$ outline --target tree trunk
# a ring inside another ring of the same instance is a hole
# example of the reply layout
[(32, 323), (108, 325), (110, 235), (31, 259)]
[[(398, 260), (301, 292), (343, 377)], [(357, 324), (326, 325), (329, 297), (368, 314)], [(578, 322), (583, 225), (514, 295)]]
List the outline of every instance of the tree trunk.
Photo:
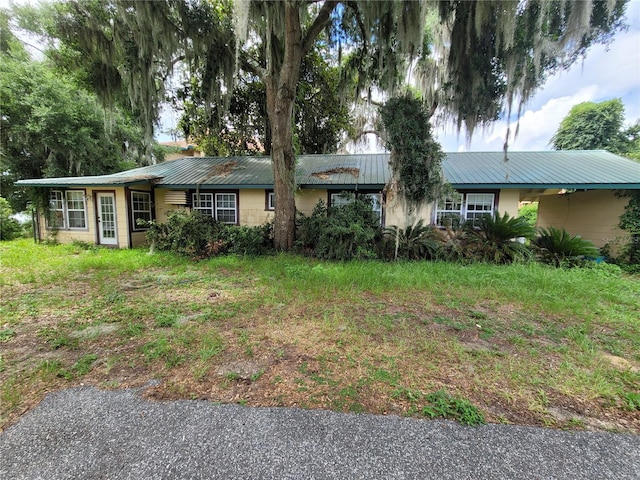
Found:
[(274, 177), (275, 208), (274, 241), (275, 249), (288, 250), (293, 247), (295, 238), (295, 158), (293, 146), (292, 116), (303, 50), (299, 10), (298, 2), (287, 1), (285, 5), (285, 23), (286, 29), (283, 61), (280, 66), (274, 64), (275, 55), (267, 53), (272, 59), (267, 68), (267, 77), (265, 78), (268, 116), (271, 129), (271, 154)]

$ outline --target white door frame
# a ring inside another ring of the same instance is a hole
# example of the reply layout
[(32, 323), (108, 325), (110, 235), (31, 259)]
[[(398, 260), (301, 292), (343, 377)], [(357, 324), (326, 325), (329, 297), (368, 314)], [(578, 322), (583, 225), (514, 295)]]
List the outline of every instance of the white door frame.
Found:
[[(115, 192), (96, 192), (96, 214), (98, 238), (98, 243), (102, 245), (109, 245), (114, 246), (118, 245), (118, 235), (116, 211)], [(107, 199), (111, 200), (110, 205)], [(105, 202), (103, 205), (103, 198)]]

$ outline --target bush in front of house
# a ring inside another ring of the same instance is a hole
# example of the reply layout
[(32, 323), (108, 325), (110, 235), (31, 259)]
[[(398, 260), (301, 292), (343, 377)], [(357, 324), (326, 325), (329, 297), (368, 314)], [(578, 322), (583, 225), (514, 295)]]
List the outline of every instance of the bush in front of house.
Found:
[(526, 242), (534, 238), (536, 230), (524, 217), (510, 217), (506, 212), (501, 216), (497, 213), (493, 215), (484, 215), (476, 226), (469, 223), (465, 225), (468, 234), (468, 241), (466, 247), (466, 255), (473, 259), (490, 263), (505, 264), (530, 258), (532, 253)]
[(578, 235), (572, 237), (564, 228), (560, 229), (553, 227), (540, 229), (540, 234), (533, 242), (536, 248), (539, 259), (544, 263), (548, 263), (557, 267), (562, 266), (579, 266), (585, 263), (585, 259), (594, 258), (598, 257), (600, 253), (599, 249), (595, 247), (591, 241), (582, 238)]
[(256, 227), (229, 225), (217, 221), (210, 216), (205, 215), (198, 211), (176, 210), (168, 213), (167, 223), (143, 222), (149, 229), (146, 236), (153, 248), (163, 251), (169, 251), (195, 259), (201, 259), (227, 253), (253, 256), (265, 254), (272, 249), (272, 227), (268, 224)]
[(437, 239), (436, 229), (430, 225), (425, 225), (421, 218), (416, 224), (407, 226), (403, 229), (396, 226), (392, 226), (384, 229), (384, 237), (382, 247), (382, 255), (384, 259), (424, 260), (436, 258), (438, 250), (440, 246)]
[(349, 203), (338, 206), (328, 207), (324, 201), (320, 201), (314, 208), (310, 216), (298, 214), (297, 247), (303, 253), (318, 258), (329, 260), (371, 259), (378, 258), (378, 245), (382, 239), (382, 233), (378, 217), (372, 209), (371, 201), (365, 198), (361, 199), (350, 196)]
[(223, 231), (225, 241), (228, 253), (249, 256), (258, 256), (270, 253), (273, 249), (273, 224), (272, 222), (259, 226), (248, 226), (226, 225)]
[(204, 258), (216, 253), (223, 250), (221, 244), (217, 243), (220, 239), (223, 226), (211, 217), (207, 216), (196, 210), (178, 210), (167, 213), (167, 223), (148, 222), (147, 238), (153, 248), (163, 251), (168, 251), (193, 258)]

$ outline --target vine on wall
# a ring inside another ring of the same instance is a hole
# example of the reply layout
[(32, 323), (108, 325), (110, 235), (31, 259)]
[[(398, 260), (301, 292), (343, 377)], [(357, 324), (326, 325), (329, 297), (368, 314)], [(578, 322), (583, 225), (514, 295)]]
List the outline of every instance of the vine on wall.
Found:
[(449, 189), (442, 174), (442, 162), (445, 156), (439, 143), (434, 140), (431, 132), (430, 115), (419, 98), (408, 92), (403, 95), (390, 99), (380, 110), (384, 129), (387, 148), (391, 151), (390, 160), (394, 182), (400, 195), (406, 203), (410, 213), (418, 206), (426, 202), (432, 202), (441, 197)]

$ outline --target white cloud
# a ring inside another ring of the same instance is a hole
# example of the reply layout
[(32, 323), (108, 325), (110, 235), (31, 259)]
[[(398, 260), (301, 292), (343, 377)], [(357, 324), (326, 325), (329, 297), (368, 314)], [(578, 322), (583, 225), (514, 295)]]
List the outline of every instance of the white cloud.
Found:
[[(510, 150), (546, 150), (550, 148), (548, 143), (558, 127), (560, 122), (574, 105), (587, 101), (599, 102), (616, 98), (621, 98), (625, 106), (626, 120), (628, 124), (633, 123), (640, 118), (640, 1), (632, 0), (628, 6), (627, 15), (628, 31), (617, 33), (609, 46), (597, 45), (592, 47), (583, 61), (579, 61), (566, 71), (562, 71), (549, 78), (544, 86), (527, 104), (525, 113), (521, 117), (518, 137), (514, 140), (515, 122), (511, 123), (511, 133)], [(451, 126), (445, 126), (436, 130), (444, 151), (491, 151), (502, 150), (507, 128), (507, 121), (498, 121), (490, 130), (476, 132), (470, 144), (466, 145), (464, 132), (459, 136), (451, 132)]]

